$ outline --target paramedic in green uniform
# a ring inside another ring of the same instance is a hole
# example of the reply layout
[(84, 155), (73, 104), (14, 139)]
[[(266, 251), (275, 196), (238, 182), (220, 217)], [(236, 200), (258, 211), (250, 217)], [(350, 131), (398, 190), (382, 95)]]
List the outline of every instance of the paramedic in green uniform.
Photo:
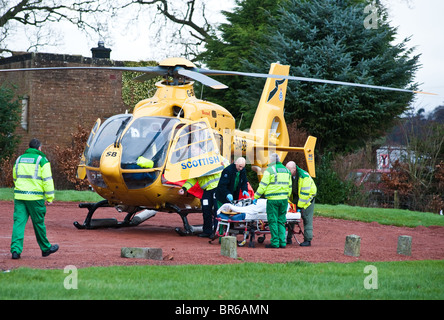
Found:
[(32, 139), (29, 144), (29, 147), (24, 154), (17, 159), (13, 169), (14, 189), (14, 221), (11, 242), (11, 253), (13, 259), (19, 259), (23, 249), (23, 244), (25, 227), (29, 217), (31, 217), (37, 242), (42, 252), (42, 256), (45, 257), (57, 251), (59, 247), (57, 244), (51, 245), (47, 238), (46, 231), (46, 227), (44, 221), (46, 212), (45, 197), (48, 205), (52, 204), (55, 192), (50, 164), (45, 155), (41, 150), (41, 142), (37, 139)]
[[(298, 210), (301, 212), (301, 216), (304, 224), (304, 241), (299, 246), (311, 246), (311, 242), (313, 237), (313, 219), (315, 199), (317, 188), (314, 181), (308, 172), (298, 167), (294, 161), (290, 161), (286, 164), (286, 168), (291, 172), (293, 181), (292, 182), (292, 192), (290, 199), (293, 203), (297, 205)], [(291, 241), (290, 237), (289, 241)]]
[(259, 186), (254, 196), (254, 204), (263, 195), (267, 200), (266, 211), (271, 237), (270, 244), (265, 246), (267, 248), (286, 248), (286, 216), (288, 209), (288, 199), (291, 194), (292, 186), (291, 173), (280, 161), (279, 157), (275, 152), (268, 157), (270, 162), (259, 184)]

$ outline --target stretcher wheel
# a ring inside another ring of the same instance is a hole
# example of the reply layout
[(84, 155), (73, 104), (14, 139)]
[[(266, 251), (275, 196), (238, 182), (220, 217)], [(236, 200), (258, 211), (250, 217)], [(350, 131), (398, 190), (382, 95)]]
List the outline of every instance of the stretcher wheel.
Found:
[(266, 235), (262, 236), (257, 239), (258, 243), (263, 243), (265, 240), (265, 236)]

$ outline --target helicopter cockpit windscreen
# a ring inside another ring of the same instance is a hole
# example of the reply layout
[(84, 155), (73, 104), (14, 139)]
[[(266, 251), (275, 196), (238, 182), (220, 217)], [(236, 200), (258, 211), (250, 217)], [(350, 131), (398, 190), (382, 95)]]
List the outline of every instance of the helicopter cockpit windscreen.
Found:
[(127, 123), (128, 123), (132, 116), (128, 114), (119, 114), (121, 115), (116, 115), (108, 119), (100, 126), (99, 130), (90, 143), (89, 148), (85, 152), (87, 166), (99, 168), (102, 154), (106, 148), (116, 141), (118, 135), (125, 127)]
[[(94, 185), (99, 187), (106, 188), (106, 184), (99, 169), (101, 157), (105, 149), (115, 142), (120, 133), (133, 116), (126, 114), (120, 114), (109, 118), (99, 127), (97, 132), (94, 134), (95, 130), (97, 130), (96, 125), (93, 129), (88, 140), (86, 148), (84, 152), (86, 166), (90, 167), (86, 172), (89, 181)], [(90, 168), (98, 168), (94, 170)]]
[[(151, 170), (149, 169), (162, 168), (165, 162), (168, 146), (172, 137), (173, 128), (180, 120), (173, 118), (151, 117), (143, 117), (135, 119), (129, 126), (121, 141), (122, 149), (121, 165), (122, 169), (138, 169), (138, 172), (127, 172), (123, 173), (123, 177), (128, 188), (133, 189), (143, 188), (151, 184), (159, 175), (162, 170)], [(144, 172), (139, 170), (141, 169), (148, 169)]]

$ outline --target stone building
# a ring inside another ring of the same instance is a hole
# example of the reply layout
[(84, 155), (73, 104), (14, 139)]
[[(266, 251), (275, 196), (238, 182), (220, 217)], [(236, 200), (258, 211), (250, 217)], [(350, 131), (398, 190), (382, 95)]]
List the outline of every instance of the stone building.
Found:
[[(115, 114), (124, 113), (126, 108), (122, 100), (122, 71), (100, 70), (80, 70), (62, 70), (40, 71), (14, 72), (0, 73), (0, 84), (10, 83), (16, 86), (22, 98), (22, 122), (16, 133), (22, 137), (18, 152), (22, 152), (26, 149), (31, 138), (35, 137), (41, 140), (45, 147), (46, 154), (51, 154), (51, 150), (56, 145), (63, 147), (71, 144), (71, 134), (76, 132), (79, 124), (85, 129), (90, 130), (97, 118), (105, 119)], [(0, 69), (33, 68), (54, 67), (123, 66), (123, 61), (114, 61), (109, 59), (111, 50), (104, 47), (102, 42), (97, 48), (92, 48), (93, 57), (89, 58), (83, 56), (45, 53), (20, 53), (0, 60)]]

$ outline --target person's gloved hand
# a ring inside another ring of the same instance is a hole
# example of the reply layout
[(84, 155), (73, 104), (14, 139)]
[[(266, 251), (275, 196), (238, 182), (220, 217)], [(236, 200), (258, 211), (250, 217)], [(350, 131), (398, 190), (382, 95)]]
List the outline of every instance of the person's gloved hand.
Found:
[(242, 195), (243, 193), (243, 196), (248, 197), (249, 197), (249, 195), (248, 191), (243, 191)]
[(233, 200), (233, 195), (232, 194), (228, 194), (226, 197), (228, 201), (232, 202)]
[(253, 205), (256, 205), (257, 201), (257, 199), (253, 199), (253, 202), (252, 200)]

